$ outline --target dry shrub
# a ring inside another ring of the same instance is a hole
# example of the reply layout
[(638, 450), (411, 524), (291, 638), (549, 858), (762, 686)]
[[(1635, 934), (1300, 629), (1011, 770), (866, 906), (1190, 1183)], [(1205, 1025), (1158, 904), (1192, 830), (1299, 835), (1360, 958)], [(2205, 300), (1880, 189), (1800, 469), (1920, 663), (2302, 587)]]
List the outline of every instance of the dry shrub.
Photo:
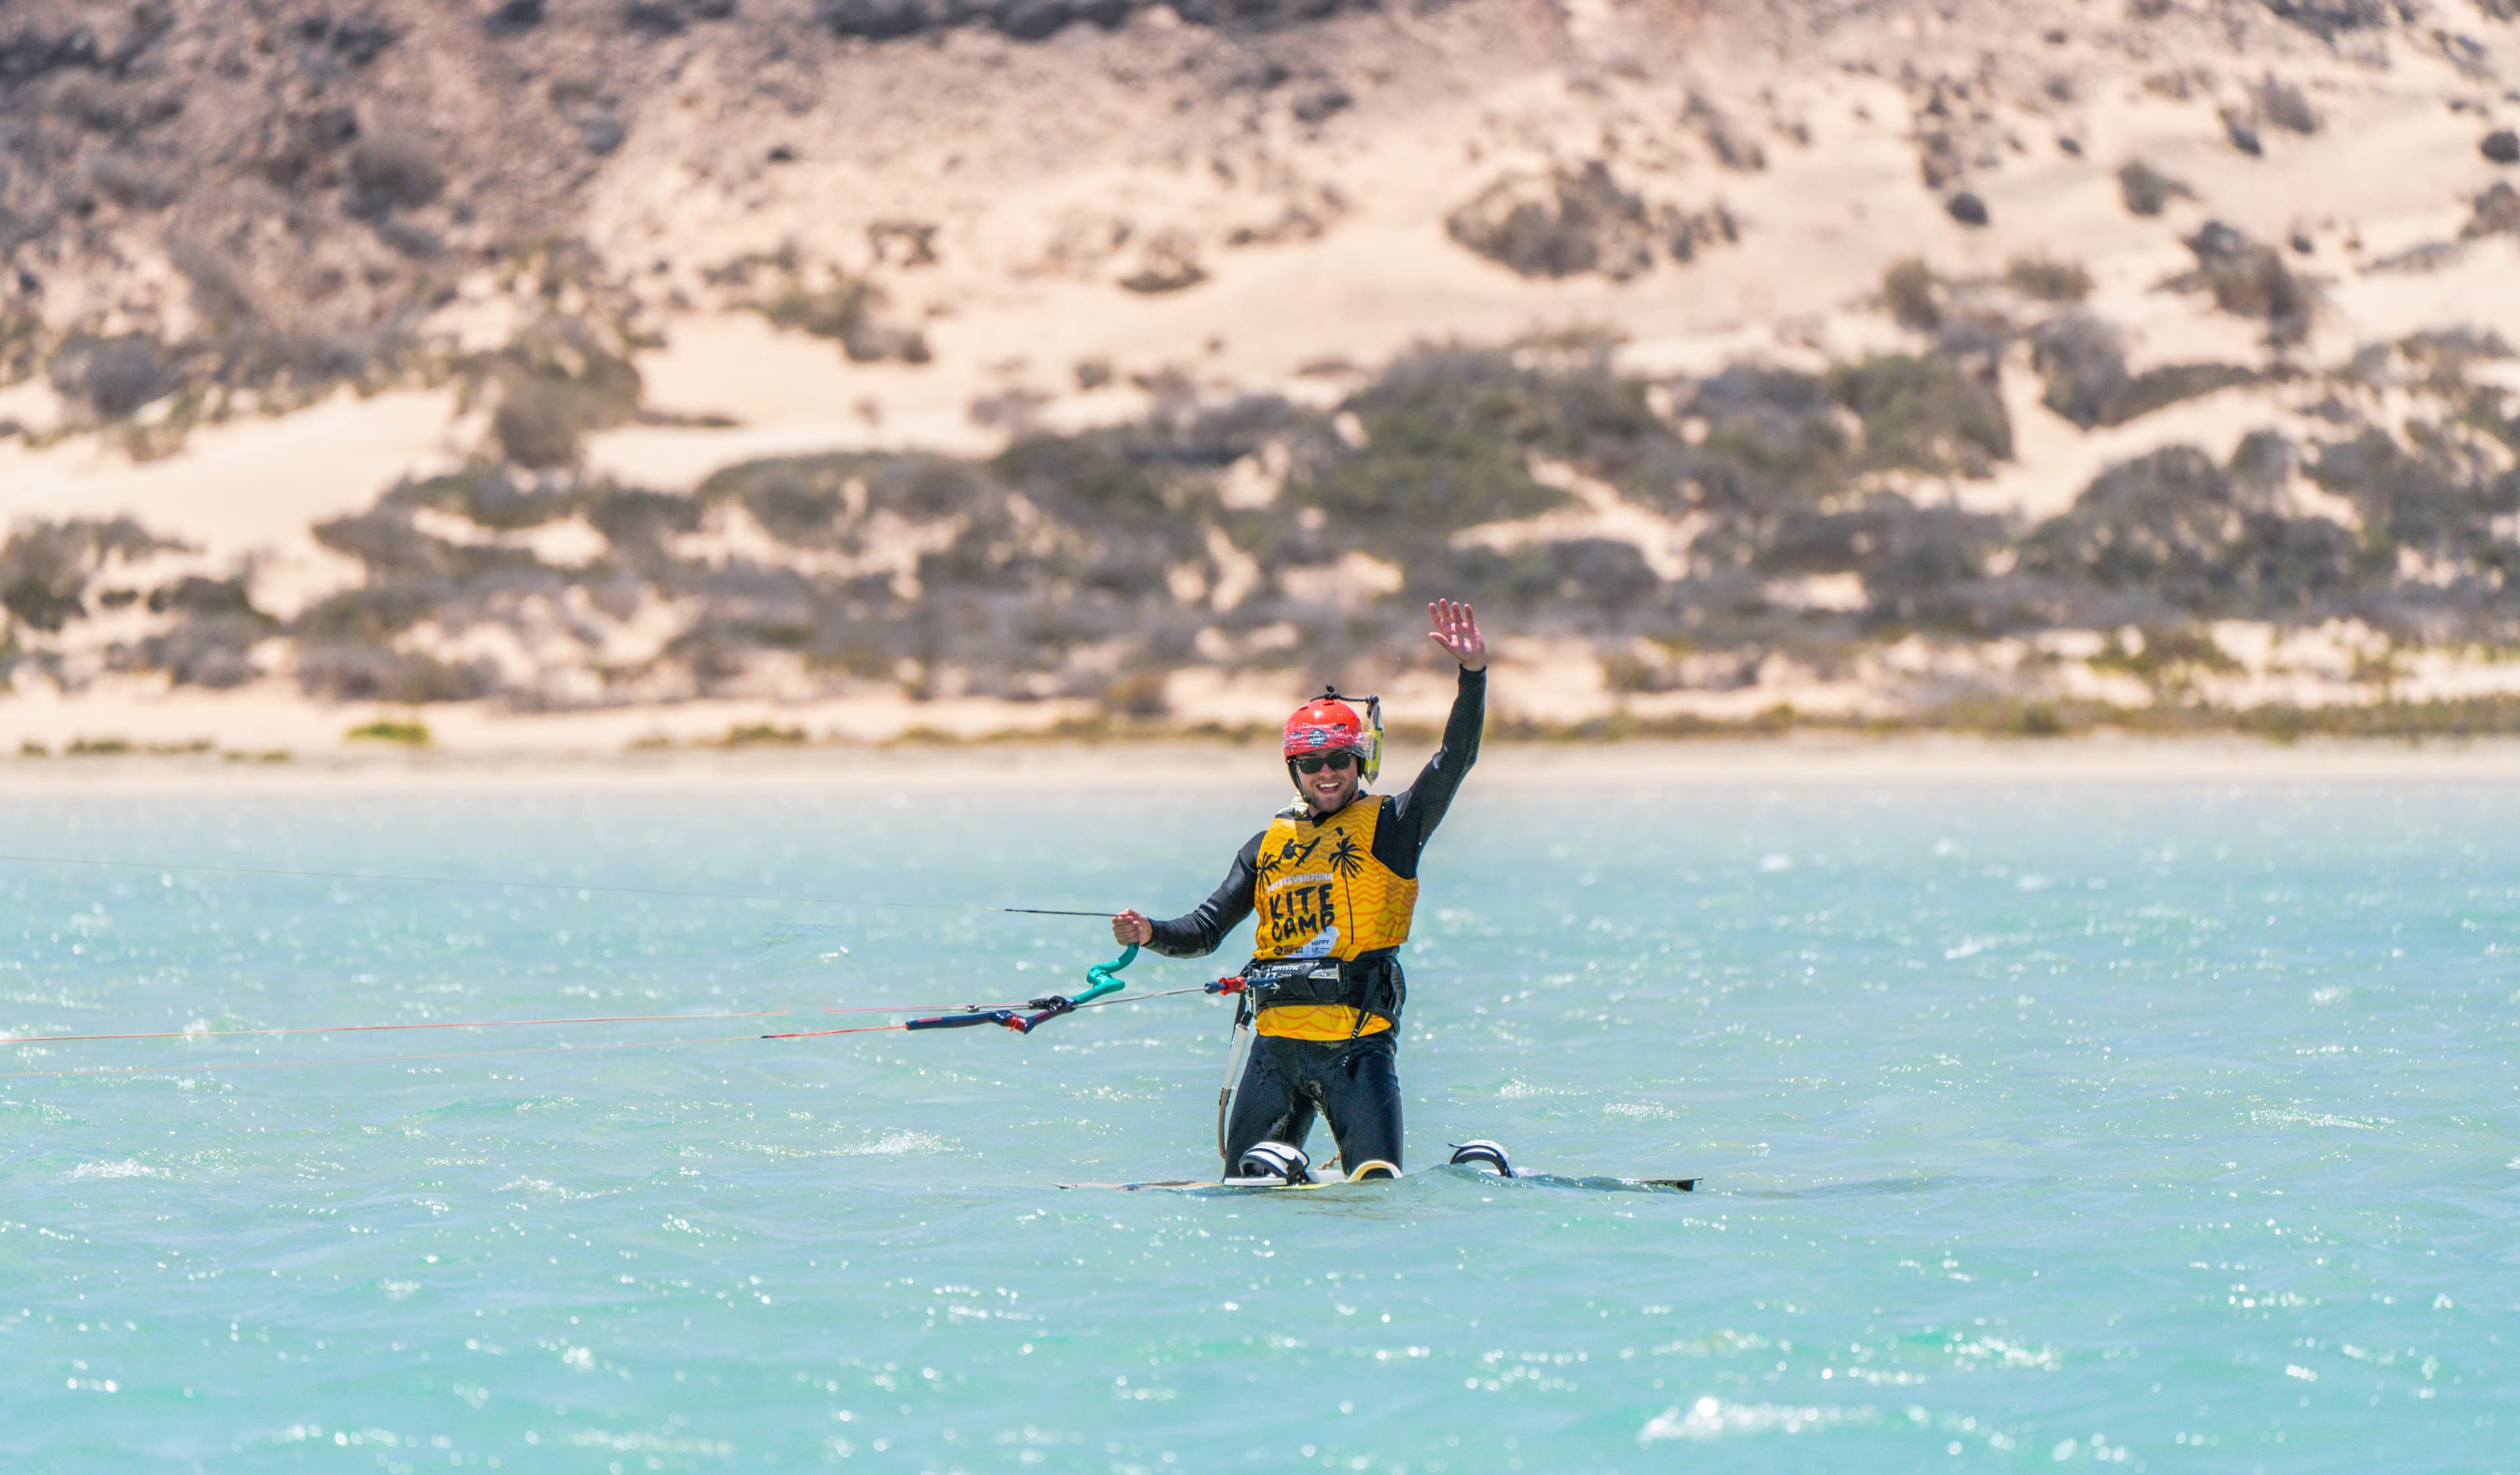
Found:
[(2115, 329), (2104, 321), (2083, 312), (2052, 319), (2038, 330), (2033, 340), (2033, 363), (2047, 385), (2042, 402), (2067, 420), (2087, 429), (2102, 424), (2114, 397), (2130, 380), (2123, 342)]
[(2084, 429), (2123, 424), (2172, 404), (2235, 385), (2255, 382), (2260, 376), (2253, 370), (2232, 364), (2207, 363), (2165, 365), (2133, 375), (2128, 368), (2122, 342), (2114, 328), (2088, 313), (2075, 313), (2046, 323), (2034, 337), (2034, 364), (2046, 383), (2044, 404)]
[(1870, 469), (1903, 469), (1976, 477), (1990, 475), (1994, 463), (2012, 457), (2012, 430), (1991, 371), (1981, 373), (1941, 354), (1919, 356), (1884, 355), (1832, 369), (1825, 379), (1832, 396), (1864, 421), (1863, 463)]
[(163, 168), (120, 153), (108, 153), (94, 159), (87, 167), (88, 176), (98, 190), (127, 208), (138, 210), (158, 210), (175, 202), (180, 193), (179, 181)]
[(308, 647), (299, 653), (296, 672), (300, 687), (310, 695), (333, 700), (387, 702), (401, 704), (476, 700), (492, 694), (500, 686), (494, 667), (483, 661), (455, 666), (428, 656), (367, 645), (327, 644)]
[(2306, 611), (2349, 593), (2368, 573), (2355, 533), (2322, 518), (2289, 518), (2262, 504), (2250, 488), (2192, 446), (2175, 445), (2109, 467), (2081, 493), (2070, 510), (2042, 526), (2023, 546), (2023, 568), (2135, 593), (2177, 609), (2197, 613)]
[(533, 470), (555, 469), (574, 465), (580, 456), (586, 426), (576, 397), (565, 385), (539, 379), (525, 379), (509, 387), (493, 416), (491, 432), (509, 463)]
[(361, 140), (350, 156), (350, 174), (360, 193), (370, 202), (386, 207), (415, 208), (431, 203), (442, 193), (446, 180), (425, 140), (407, 133), (380, 132)]
[(2093, 289), (2093, 282), (2087, 270), (2078, 263), (2058, 261), (2051, 258), (2015, 258), (2007, 267), (2006, 282), (2027, 296), (2050, 302), (2070, 303), (2085, 300)]
[(2461, 231), (2462, 239), (2473, 239), (2499, 234), (2520, 235), (2520, 192), (2507, 182), (2498, 182), (2475, 198), (2471, 219)]
[(1754, 172), (1764, 170), (1768, 164), (1764, 149), (1756, 138), (1742, 129), (1724, 112), (1702, 96), (1691, 93), (1683, 115), (1693, 123), (1719, 164), (1735, 171)]
[(2195, 199), (2194, 192), (2185, 184), (2155, 169), (2141, 161), (2131, 161), (2120, 168), (2118, 175), (2124, 205), (2131, 213), (2143, 217), (2159, 216), (2172, 199)]
[(793, 279), (775, 297), (756, 306), (775, 325), (836, 341), (852, 362), (897, 361), (923, 365), (932, 355), (924, 337), (918, 330), (886, 324), (878, 314), (885, 300), (880, 290), (865, 280), (843, 277), (824, 289), (812, 289)]
[(86, 615), (84, 593), (88, 580), (110, 561), (132, 562), (161, 550), (182, 546), (153, 535), (129, 517), (105, 521), (74, 519), (59, 523), (21, 524), (0, 546), (0, 606), (13, 621), (39, 631), (52, 632)]
[(75, 339), (56, 355), (51, 372), (56, 386), (63, 393), (85, 401), (99, 415), (110, 420), (128, 415), (164, 393), (171, 386), (158, 346), (149, 340), (135, 335), (110, 339)]
[(1655, 231), (1652, 213), (1642, 198), (1619, 187), (1602, 161), (1592, 161), (1579, 170), (1557, 169), (1544, 175), (1516, 175), (1501, 179), (1446, 218), (1448, 235), (1464, 247), (1525, 277), (1562, 278), (1597, 271), (1621, 281), (1651, 268)]
[(1181, 233), (1167, 232), (1148, 244), (1137, 269), (1120, 280), (1119, 285), (1126, 290), (1143, 295), (1159, 295), (1188, 289), (1206, 280), (1208, 275), (1198, 258), (1195, 243)]
[(2268, 122), (2298, 134), (2309, 135), (2318, 132), (2322, 121), (2300, 88), (2284, 83), (2270, 73), (2252, 90), (2258, 115)]
[(1882, 297), (1891, 316), (1904, 327), (1920, 332), (1929, 332), (1939, 327), (1943, 319), (1941, 282), (1929, 266), (1919, 258), (1910, 257), (1897, 262), (1885, 271), (1882, 282)]
[(2223, 222), (2211, 222), (2184, 242), (2197, 258), (2198, 269), (2181, 281), (2181, 285), (2209, 292), (2220, 310), (2238, 316), (2264, 319), (2269, 325), (2272, 340), (2279, 344), (2295, 343), (2305, 336), (2317, 306), (2311, 289), (2292, 274), (2278, 254)]

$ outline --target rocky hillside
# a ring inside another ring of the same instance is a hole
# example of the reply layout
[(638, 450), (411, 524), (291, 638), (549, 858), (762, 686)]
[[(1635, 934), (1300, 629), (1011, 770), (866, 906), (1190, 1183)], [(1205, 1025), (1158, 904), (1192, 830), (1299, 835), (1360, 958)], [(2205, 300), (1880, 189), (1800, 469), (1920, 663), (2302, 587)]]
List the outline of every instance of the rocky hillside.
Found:
[[(0, 555), (9, 681), (21, 698), (157, 691), (571, 712), (713, 702), (987, 701), (1077, 721), (1238, 725), (1306, 680), (1389, 681), (1416, 663), (1425, 597), (1470, 597), (1514, 635), (1514, 719), (1536, 729), (1683, 729), (1744, 721), (2502, 726), (2520, 699), (2520, 17), (2506, 1), (1727, 8), (1614, 1), (688, 0), (140, 6), (16, 0), (0, 10), (0, 504), (19, 520)], [(326, 474), (288, 438), (346, 392), (433, 424), (390, 475)], [(270, 537), (181, 489), (266, 464), (309, 512)]]

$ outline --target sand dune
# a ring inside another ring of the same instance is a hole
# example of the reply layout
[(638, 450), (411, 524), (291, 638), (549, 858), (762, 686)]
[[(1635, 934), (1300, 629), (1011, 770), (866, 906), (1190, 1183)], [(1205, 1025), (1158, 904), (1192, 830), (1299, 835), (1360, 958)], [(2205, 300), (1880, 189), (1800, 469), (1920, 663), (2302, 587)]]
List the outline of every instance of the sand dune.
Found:
[[(2083, 309), (2118, 326), (2133, 369), (2215, 361), (2293, 376), (2211, 392), (2115, 425), (2082, 429), (2046, 407), (2027, 345), (2015, 344), (2001, 370), (2015, 454), (1987, 478), (1907, 477), (1908, 496), (2036, 519), (2062, 511), (2108, 465), (2174, 444), (2225, 458), (2255, 430), (2318, 438), (2324, 374), (2364, 346), (2441, 328), (2520, 337), (2520, 235), (2458, 241), (2478, 193), (2502, 174), (2476, 148), (2485, 124), (2513, 114), (2498, 56), (2460, 57), (2410, 25), (2323, 37), (2266, 14), (2167, 12), (2151, 23), (2079, 5), (1904, 7), (1826, 17), (1807, 8), (1496, 1), (1420, 14), (1393, 11), (1241, 43), (1148, 8), (1111, 36), (1076, 26), (1038, 46), (963, 28), (917, 49), (862, 46), (827, 64), (868, 85), (804, 93), (742, 75), (729, 50), (696, 38), (681, 86), (644, 98), (622, 146), (590, 173), (582, 234), (637, 305), (644, 419), (588, 438), (583, 474), (674, 492), (761, 457), (876, 448), (987, 456), (1028, 425), (1072, 431), (1138, 417), (1163, 392), (1271, 392), (1328, 405), (1359, 374), (1425, 343), (1502, 344), (1570, 330), (1614, 336), (1625, 372), (1684, 379), (1738, 363), (1824, 364), (1921, 344), (1884, 305), (1883, 271), (1911, 256), (1971, 293), (2026, 258), (2076, 264), (2093, 284)], [(103, 432), (0, 443), (0, 515), (16, 520), (126, 515), (230, 564), (250, 559), (254, 604), (284, 620), (361, 576), (308, 530), (486, 450), (487, 417), (447, 391), (404, 390), (195, 428), (172, 454), (135, 463)], [(688, 744), (759, 723), (863, 741), (920, 727), (963, 733), (1052, 725), (1085, 710), (1056, 703), (922, 701), (874, 687), (839, 699), (704, 703), (537, 715), (442, 705), (427, 720), (448, 749), (604, 752), (657, 735)], [(1520, 275), (1461, 246), (1446, 221), (1492, 181), (1599, 163), (1657, 210), (1723, 210), (1739, 235), (1637, 272)], [(123, 674), (65, 692), (23, 671), (0, 713), (0, 740), (62, 746), (82, 736), (321, 752), (371, 709), (307, 703), (276, 676), (222, 695)], [(1739, 689), (1631, 694), (1606, 680), (1606, 651), (1534, 640), (1508, 652), (1508, 711), (1738, 719), (1778, 707), (1850, 714), (1886, 713), (1919, 662), (1882, 650), (1828, 672), (1777, 655)], [(2301, 343), (2270, 346), (2266, 326), (2171, 283), (2195, 262), (2183, 241), (2212, 219), (2284, 248), (2318, 303)], [(926, 361), (852, 360), (835, 340), (774, 326), (724, 269), (753, 252), (802, 281), (863, 279), (883, 321), (922, 336)], [(1688, 527), (1559, 468), (1585, 507), (1464, 536), (1479, 547), (1597, 537), (1631, 542), (1666, 576), (1687, 569)], [(2317, 651), (2233, 636), (2252, 658), (2212, 691), (2226, 703), (2372, 701), (2376, 688)], [(1300, 679), (1186, 668), (1162, 687), (1177, 721), (1255, 722)], [(2430, 652), (2401, 695), (2513, 691), (2491, 654)], [(458, 318), (482, 348), (541, 308), (474, 281)], [(2183, 187), (2157, 216), (2129, 211), (2116, 170), (2139, 158)], [(2039, 667), (2002, 644), (1923, 663), (1998, 674)], [(2262, 116), (2278, 78), (2316, 118), (2307, 134)], [(37, 432), (59, 408), (32, 383), (0, 392)], [(2104, 671), (2055, 677), (2065, 697), (2120, 691)], [(1985, 225), (1962, 224), (1949, 202), (1963, 187), (1984, 205)], [(1178, 267), (1177, 290), (1125, 290), (1121, 283)], [(900, 256), (901, 221), (934, 259)]]

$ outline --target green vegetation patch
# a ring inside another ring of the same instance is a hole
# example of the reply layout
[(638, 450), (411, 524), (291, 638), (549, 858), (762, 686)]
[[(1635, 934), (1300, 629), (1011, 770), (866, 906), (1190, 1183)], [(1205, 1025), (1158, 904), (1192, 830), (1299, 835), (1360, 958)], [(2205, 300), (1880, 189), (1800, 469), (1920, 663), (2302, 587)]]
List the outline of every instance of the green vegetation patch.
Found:
[(1286, 491), (1288, 499), (1361, 534), (1360, 541), (1389, 549), (1419, 548), (1466, 527), (1533, 516), (1569, 502), (1568, 495), (1534, 481), (1528, 463), (1533, 452), (1564, 447), (1571, 428), (1543, 376), (1516, 368), (1503, 352), (1435, 351), (1407, 359), (1345, 405), (1362, 426), (1364, 444)]
[(2033, 363), (2045, 382), (2044, 404), (2084, 429), (2123, 424), (2171, 405), (2231, 387), (2259, 382), (2269, 376), (2242, 366), (2214, 363), (2164, 365), (2137, 374), (2130, 371), (2122, 339), (2114, 328), (2094, 316), (2074, 312), (2048, 321), (2033, 334)]
[(380, 718), (351, 728), (345, 734), (345, 740), (357, 742), (377, 742), (414, 748), (428, 747), (432, 743), (432, 736), (428, 727), (422, 721)]
[(2021, 549), (2024, 569), (2142, 596), (2169, 608), (2197, 614), (2302, 613), (2327, 606), (2362, 585), (2374, 571), (2354, 532), (2325, 519), (2285, 516), (2228, 469), (2188, 445), (2170, 447), (2109, 467), (2078, 497), (2071, 510), (2037, 529)]
[[(1932, 345), (1811, 371), (1747, 361), (1699, 378), (1624, 373), (1611, 336), (1577, 330), (1496, 348), (1429, 347), (1407, 355), (1331, 406), (1262, 394), (1205, 398), (1184, 377), (1147, 379), (1152, 405), (1137, 422), (1067, 435), (1022, 430), (987, 458), (874, 451), (775, 458), (723, 469), (689, 496), (498, 461), (404, 484), (368, 511), (314, 530), (367, 576), (283, 622), (254, 608), (243, 577), (143, 580), (114, 569), (160, 546), (135, 526), (71, 524), (20, 528), (0, 549), (0, 669), (34, 666), (66, 684), (92, 670), (159, 669), (201, 687), (257, 680), (289, 636), (299, 688), (323, 699), (401, 705), (485, 698), (526, 708), (757, 694), (766, 670), (825, 692), (1089, 702), (1115, 731), (1162, 728), (1168, 674), (1192, 665), (1292, 669), (1423, 660), (1422, 599), (1468, 596), (1513, 631), (1592, 641), (1621, 692), (1741, 690), (1773, 656), (1842, 676), (1887, 644), (2140, 628), (2092, 662), (2183, 701), (2224, 657), (2194, 633), (2212, 620), (2358, 621), (2395, 642), (2520, 643), (2520, 476), (2514, 396), (2476, 367), (2511, 351), (2489, 335), (2430, 334), (2367, 349), (2327, 382), (2314, 444), (2261, 433), (2225, 462), (2177, 445), (2104, 469), (2062, 514), (2036, 525), (1953, 504), (1933, 480), (1988, 476), (2015, 451), (1999, 378), (2023, 295), (2066, 297), (2067, 282), (1950, 283), (1912, 262), (1883, 289)], [(2107, 323), (2068, 309), (2031, 333), (2032, 359), (2058, 413), (2094, 427), (2264, 372), (2208, 363), (2134, 373)], [(479, 372), (569, 387), (608, 416), (630, 412), (637, 387), (615, 346), (557, 329)], [(424, 628), (514, 631), (526, 651), (576, 642), (527, 676), (408, 649)], [(585, 565), (547, 565), (513, 531), (582, 516), (608, 543)], [(1966, 718), (1986, 730), (2029, 733), (2102, 719), (2055, 702)], [(1635, 505), (1595, 529), (1533, 521), (1611, 494)], [(777, 546), (692, 538), (740, 508)], [(110, 611), (116, 645), (72, 655), (79, 622)], [(2382, 388), (2421, 410), (2405, 425), (2363, 419)], [(1631, 540), (1639, 510), (1669, 520), (1668, 536)], [(635, 622), (639, 655), (606, 657)]]
[(2013, 453), (2012, 431), (1991, 364), (1974, 369), (1944, 355), (1883, 355), (1832, 370), (1826, 380), (1832, 395), (1865, 423), (1861, 465), (1871, 470), (1897, 469), (1983, 478)]
[(132, 564), (161, 551), (183, 551), (185, 544), (156, 536), (127, 516), (107, 520), (79, 519), (21, 524), (0, 546), (0, 605), (12, 622), (48, 634), (88, 616), (85, 594), (91, 581), (111, 564)]

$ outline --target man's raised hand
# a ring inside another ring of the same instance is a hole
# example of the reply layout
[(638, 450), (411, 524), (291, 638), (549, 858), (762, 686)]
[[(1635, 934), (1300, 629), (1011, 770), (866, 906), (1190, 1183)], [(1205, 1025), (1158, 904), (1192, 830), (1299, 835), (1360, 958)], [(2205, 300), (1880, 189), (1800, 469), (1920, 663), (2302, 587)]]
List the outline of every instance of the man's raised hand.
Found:
[(1429, 604), (1429, 616), (1434, 627), (1428, 636), (1455, 657), (1466, 670), (1483, 670), (1486, 664), (1486, 643), (1476, 622), (1474, 611), (1468, 604), (1439, 599)]

